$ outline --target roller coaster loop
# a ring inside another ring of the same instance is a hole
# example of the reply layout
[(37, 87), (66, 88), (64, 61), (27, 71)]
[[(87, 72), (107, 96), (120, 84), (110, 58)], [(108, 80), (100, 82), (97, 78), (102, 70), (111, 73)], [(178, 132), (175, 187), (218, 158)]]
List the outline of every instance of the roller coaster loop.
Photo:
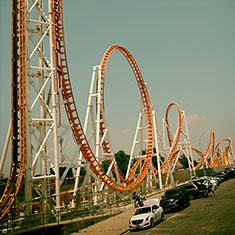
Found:
[[(90, 163), (90, 167), (95, 174), (107, 185), (115, 190), (122, 191), (129, 191), (138, 186), (140, 182), (144, 179), (149, 169), (153, 153), (153, 122), (151, 112), (151, 103), (148, 95), (147, 88), (143, 79), (142, 75), (136, 62), (128, 50), (119, 45), (113, 45), (108, 48), (101, 61), (101, 86), (102, 92), (104, 88), (105, 74), (109, 57), (114, 50), (119, 50), (125, 57), (129, 63), (135, 76), (140, 92), (145, 111), (147, 131), (147, 146), (146, 157), (145, 155), (143, 166), (138, 176), (135, 180), (125, 187), (114, 182), (103, 170), (91, 149), (83, 130), (74, 99), (69, 73), (65, 46), (63, 22), (62, 5), (62, 0), (53, 0), (53, 6), (55, 41), (56, 41), (55, 45), (56, 71), (56, 75), (58, 83), (61, 84), (62, 96), (64, 101), (64, 105), (69, 122), (71, 125), (72, 133), (77, 144), (81, 146), (80, 149), (86, 161)], [(106, 152), (109, 148), (106, 142)], [(103, 91), (101, 97), (103, 103)]]

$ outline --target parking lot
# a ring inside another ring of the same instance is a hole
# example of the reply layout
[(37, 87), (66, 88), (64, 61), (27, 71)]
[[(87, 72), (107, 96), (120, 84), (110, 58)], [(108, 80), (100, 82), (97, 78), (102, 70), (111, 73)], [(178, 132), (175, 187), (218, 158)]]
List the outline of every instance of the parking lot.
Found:
[(129, 231), (124, 234), (147, 234), (145, 235), (157, 234), (186, 235), (190, 234), (194, 235), (198, 234), (205, 235), (210, 234), (217, 235), (231, 235), (235, 234), (235, 179), (231, 179), (224, 182), (219, 186), (214, 195), (207, 198), (201, 198), (191, 201), (191, 205), (183, 210), (178, 212), (168, 213), (165, 216), (166, 220), (156, 225), (152, 229), (147, 229), (131, 232)]

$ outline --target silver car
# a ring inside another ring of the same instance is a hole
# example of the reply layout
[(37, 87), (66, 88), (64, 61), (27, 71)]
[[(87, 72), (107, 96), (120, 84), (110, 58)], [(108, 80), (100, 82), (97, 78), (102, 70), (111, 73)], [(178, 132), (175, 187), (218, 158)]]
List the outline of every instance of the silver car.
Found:
[(165, 220), (163, 208), (159, 206), (159, 203), (158, 203), (153, 200), (151, 200), (151, 202), (146, 201), (144, 206), (137, 208), (135, 212), (129, 221), (129, 226), (130, 230), (133, 230), (142, 228), (153, 227), (157, 222)]

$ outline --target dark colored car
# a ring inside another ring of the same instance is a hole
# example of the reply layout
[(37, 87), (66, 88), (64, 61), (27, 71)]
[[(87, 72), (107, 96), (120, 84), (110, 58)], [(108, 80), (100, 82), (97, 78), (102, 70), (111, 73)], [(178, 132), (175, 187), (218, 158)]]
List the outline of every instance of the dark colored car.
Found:
[(200, 181), (196, 181), (196, 183), (191, 182), (187, 182), (187, 183), (180, 185), (184, 187), (189, 196), (190, 200), (192, 200), (196, 198), (203, 197), (204, 195), (203, 189), (202, 187), (202, 183)]
[(185, 207), (190, 205), (190, 201), (189, 196), (184, 187), (180, 186), (168, 190), (166, 191), (165, 192), (160, 202), (160, 206), (164, 209), (165, 212), (171, 210), (181, 210)]
[(235, 177), (235, 172), (233, 168), (225, 168), (225, 170), (224, 170), (227, 174), (230, 179)]
[(217, 172), (212, 173), (211, 177), (212, 176), (214, 176), (222, 179), (222, 182), (228, 180), (229, 178), (228, 174), (222, 171)]

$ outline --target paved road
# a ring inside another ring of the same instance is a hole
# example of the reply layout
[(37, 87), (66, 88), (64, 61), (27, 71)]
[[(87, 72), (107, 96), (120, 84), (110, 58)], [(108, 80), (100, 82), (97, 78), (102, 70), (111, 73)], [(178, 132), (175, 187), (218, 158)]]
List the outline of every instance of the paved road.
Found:
[[(131, 232), (128, 229), (128, 222), (134, 210), (133, 205), (129, 205), (126, 212), (91, 226), (73, 234), (100, 235), (118, 235), (122, 234), (129, 235), (138, 235), (143, 234), (150, 235), (154, 234), (163, 235), (213, 235), (235, 235), (235, 179), (232, 179), (221, 184), (215, 193), (215, 196), (207, 198), (198, 199), (191, 201), (191, 206), (179, 212), (166, 214), (166, 219), (164, 222), (157, 224), (154, 228)], [(154, 197), (159, 199), (160, 195)]]
[(151, 235), (153, 234), (164, 235), (168, 234), (173, 235), (213, 235), (235, 235), (235, 179), (230, 180), (222, 183), (216, 191), (214, 196), (206, 198), (202, 198), (191, 201), (191, 206), (179, 212), (166, 214), (166, 221), (158, 224), (153, 228), (139, 231), (124, 233), (127, 234), (137, 235), (142, 234)]

